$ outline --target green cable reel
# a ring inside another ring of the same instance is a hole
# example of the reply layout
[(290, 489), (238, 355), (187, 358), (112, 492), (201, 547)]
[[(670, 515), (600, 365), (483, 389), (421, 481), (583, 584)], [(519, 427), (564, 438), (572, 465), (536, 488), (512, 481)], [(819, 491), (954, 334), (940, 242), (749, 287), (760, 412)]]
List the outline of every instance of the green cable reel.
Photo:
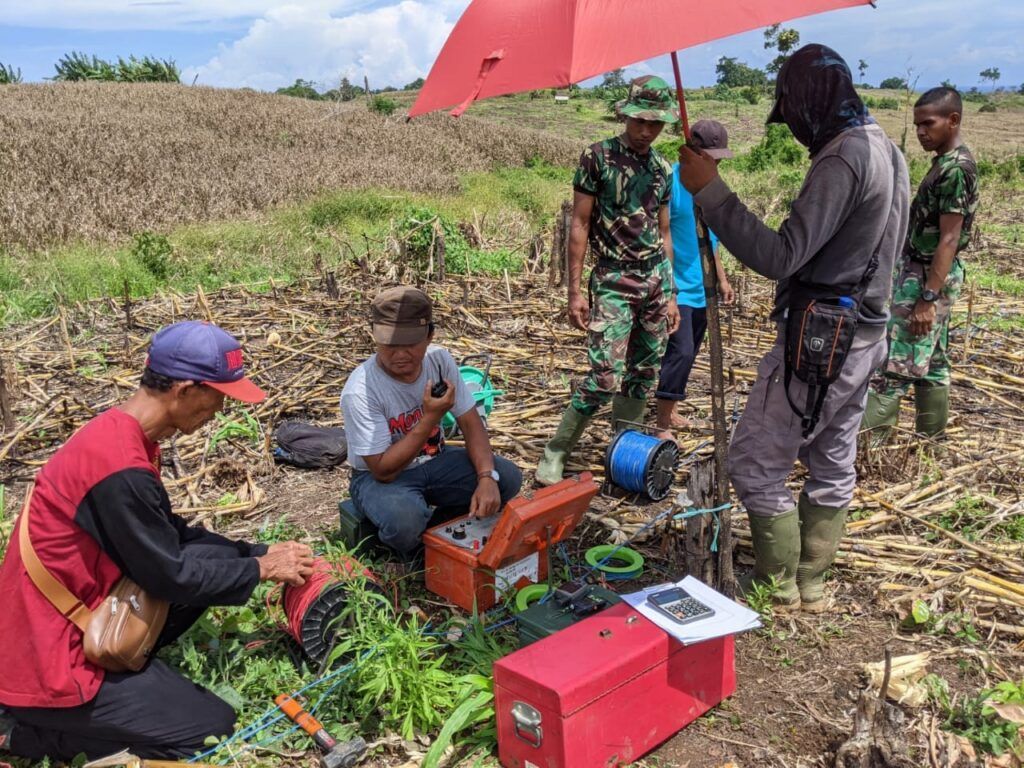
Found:
[[(493, 410), (495, 398), (504, 394), (504, 391), (494, 389), (489, 374), (493, 357), (488, 353), (480, 353), (466, 356), (460, 361), (459, 368), (460, 376), (474, 398), (478, 412), (484, 421)], [(441, 429), (447, 438), (453, 437), (457, 432), (457, 421), (450, 411), (443, 416), (441, 423)], [(484, 365), (483, 369), (469, 364), (469, 361), (483, 360)]]

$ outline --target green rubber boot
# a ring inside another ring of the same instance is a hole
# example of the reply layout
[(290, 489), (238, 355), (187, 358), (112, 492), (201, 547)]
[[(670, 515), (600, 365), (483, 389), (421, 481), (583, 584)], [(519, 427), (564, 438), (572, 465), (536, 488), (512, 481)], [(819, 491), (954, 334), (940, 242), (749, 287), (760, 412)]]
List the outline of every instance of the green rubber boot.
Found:
[(949, 386), (929, 386), (918, 384), (915, 387), (916, 433), (932, 437), (940, 436), (944, 431), (948, 422), (949, 404)]
[(560, 482), (563, 478), (564, 467), (569, 455), (575, 446), (592, 417), (583, 414), (578, 411), (570, 404), (564, 413), (561, 421), (554, 436), (545, 447), (543, 457), (539, 464), (535, 473), (535, 479), (538, 485), (547, 486)]
[(824, 573), (832, 564), (844, 531), (847, 509), (813, 505), (801, 494), (798, 508), (799, 512), (801, 545), (797, 578), (802, 610), (812, 613), (822, 613), (827, 607), (824, 586)]
[(872, 444), (878, 445), (883, 443), (887, 440), (897, 423), (901, 397), (900, 395), (880, 394), (873, 389), (869, 389), (866, 408), (862, 420), (861, 431), (869, 430), (868, 437)]
[(754, 580), (766, 584), (774, 576), (777, 587), (773, 600), (777, 606), (785, 610), (796, 610), (800, 608), (800, 593), (795, 582), (800, 553), (800, 533), (798, 512), (795, 508), (779, 515), (770, 517), (748, 514), (755, 556)]
[[(623, 429), (634, 428), (635, 424), (643, 425), (646, 408), (646, 399), (640, 398), (631, 398), (617, 393), (612, 399), (612, 430), (614, 434)], [(620, 421), (631, 422), (634, 425), (620, 424)]]

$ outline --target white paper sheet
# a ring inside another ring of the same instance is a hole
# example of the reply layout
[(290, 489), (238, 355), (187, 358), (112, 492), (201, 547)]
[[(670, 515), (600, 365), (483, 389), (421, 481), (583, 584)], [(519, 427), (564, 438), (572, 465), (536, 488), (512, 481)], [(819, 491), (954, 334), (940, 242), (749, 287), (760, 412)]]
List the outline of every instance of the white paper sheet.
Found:
[[(756, 629), (761, 626), (759, 614), (729, 599), (690, 575), (675, 584), (667, 583), (656, 585), (634, 593), (623, 595), (623, 600), (651, 621), (685, 645), (689, 645), (706, 640)], [(712, 616), (686, 624), (679, 624), (653, 608), (647, 601), (648, 595), (677, 585), (716, 612)]]

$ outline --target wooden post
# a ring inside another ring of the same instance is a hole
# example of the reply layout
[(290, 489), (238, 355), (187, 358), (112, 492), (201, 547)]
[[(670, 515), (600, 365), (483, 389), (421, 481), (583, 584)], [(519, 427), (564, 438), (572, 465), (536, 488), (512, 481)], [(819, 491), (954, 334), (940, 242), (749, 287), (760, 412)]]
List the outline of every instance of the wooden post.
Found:
[(0, 357), (0, 419), (3, 425), (4, 433), (10, 435), (15, 431), (16, 425), (16, 420), (13, 411), (11, 400), (10, 388), (6, 371), (4, 365), (4, 361)]
[(569, 269), (569, 256), (571, 236), (572, 214), (572, 203), (566, 199), (562, 204), (561, 209), (562, 239), (562, 248), (559, 254), (560, 266), (560, 272), (559, 287), (566, 287), (568, 283)]
[[(718, 279), (709, 232), (699, 207), (694, 203), (694, 209), (706, 300), (707, 333), (710, 353), (712, 415), (714, 432), (714, 484), (713, 505), (717, 507), (729, 502), (729, 485), (726, 467), (727, 437), (724, 395), (724, 375), (723, 352), (718, 294)], [(718, 564), (716, 584), (718, 590), (731, 597), (735, 589), (732, 562), (731, 511), (727, 509), (719, 513), (720, 525), (718, 548)], [(674, 50), (671, 54), (680, 118), (684, 135), (688, 144), (691, 137), (677, 54)]]
[(435, 243), (435, 253), (437, 260), (437, 278), (439, 282), (444, 282), (446, 273), (446, 245), (443, 230), (438, 226)]
[(567, 203), (563, 202), (559, 212), (556, 216), (552, 233), (552, 240), (549, 270), (549, 286), (554, 287), (561, 284), (560, 268), (564, 273), (565, 258), (563, 254), (568, 250), (568, 232), (564, 226), (564, 208)]

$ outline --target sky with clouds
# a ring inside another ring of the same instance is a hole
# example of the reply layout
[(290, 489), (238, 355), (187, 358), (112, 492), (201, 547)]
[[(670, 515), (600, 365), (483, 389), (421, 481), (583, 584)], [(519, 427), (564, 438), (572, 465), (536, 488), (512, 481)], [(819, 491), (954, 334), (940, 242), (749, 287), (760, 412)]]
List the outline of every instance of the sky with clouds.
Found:
[[(184, 71), (183, 81), (215, 86), (274, 89), (303, 78), (329, 89), (344, 75), (357, 82), (368, 76), (372, 87), (399, 86), (425, 75), (468, 0), (123, 0), (0, 0), (0, 63), (19, 67), (28, 82), (51, 77), (55, 60), (72, 49), (106, 58), (135, 54), (174, 59)], [(787, 23), (800, 32), (802, 42), (823, 42), (837, 49), (853, 66), (860, 58), (868, 61), (867, 80), (871, 83), (912, 69), (922, 87), (948, 79), (964, 88), (978, 84), (980, 70), (994, 66), (1001, 71), (1000, 85), (1024, 84), (1024, 3), (1020, 0), (878, 0), (876, 8), (864, 6)], [(732, 56), (761, 67), (772, 57), (763, 47), (760, 30), (719, 40), (682, 52), (683, 79), (689, 86), (713, 83), (718, 56)], [(629, 74), (670, 72), (667, 56), (631, 67)], [(679, 0), (681, 6), (697, 0)]]

